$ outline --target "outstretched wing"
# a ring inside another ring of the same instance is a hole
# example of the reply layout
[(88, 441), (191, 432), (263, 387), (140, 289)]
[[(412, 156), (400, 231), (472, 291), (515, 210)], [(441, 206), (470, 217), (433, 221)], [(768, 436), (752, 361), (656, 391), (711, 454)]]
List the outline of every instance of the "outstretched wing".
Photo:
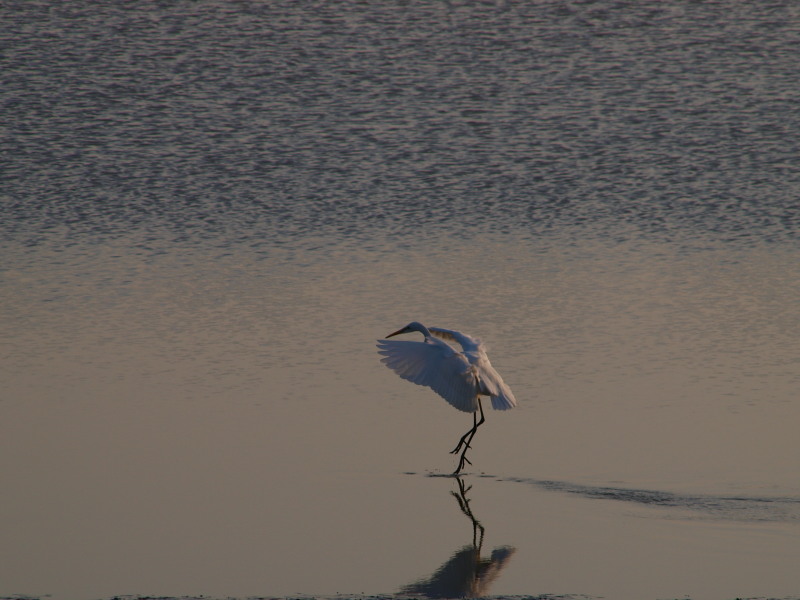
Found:
[(425, 342), (393, 340), (379, 340), (377, 344), (379, 354), (383, 356), (381, 361), (401, 377), (416, 384), (428, 386), (459, 410), (466, 412), (474, 412), (478, 408), (476, 380), (473, 369), (463, 354), (457, 352), (447, 344), (429, 337), (430, 341)]

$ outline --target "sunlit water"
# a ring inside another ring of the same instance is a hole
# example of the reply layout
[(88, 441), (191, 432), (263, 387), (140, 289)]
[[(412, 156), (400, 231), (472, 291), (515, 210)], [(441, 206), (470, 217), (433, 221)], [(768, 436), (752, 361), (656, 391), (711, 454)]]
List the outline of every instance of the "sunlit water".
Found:
[[(369, 3), (182, 3), (151, 5), (25, 2), (0, 7), (3, 86), (0, 327), (0, 478), (0, 595), (85, 600), (124, 595), (232, 597), (307, 595), (535, 596), (633, 598), (800, 597), (800, 460), (798, 388), (800, 381), (800, 220), (798, 8), (792, 2), (624, 5), (606, 2), (373, 5)], [(402, 381), (380, 364), (374, 341), (414, 319), (480, 336), (521, 405), (510, 413), (488, 413), (469, 455), (474, 464), (462, 481), (446, 476), (458, 461), (448, 453), (472, 422), (428, 390)]]

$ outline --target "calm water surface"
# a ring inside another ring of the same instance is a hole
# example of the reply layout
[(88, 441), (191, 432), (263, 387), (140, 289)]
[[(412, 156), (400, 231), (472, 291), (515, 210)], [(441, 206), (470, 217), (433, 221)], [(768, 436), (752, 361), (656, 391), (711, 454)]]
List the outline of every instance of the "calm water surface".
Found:
[[(448, 597), (531, 595), (622, 599), (800, 597), (800, 461), (798, 387), (800, 383), (800, 92), (800, 11), (792, 2), (730, 2), (711, 3), (515, 2), (481, 3), (261, 3), (179, 2), (168, 4), (10, 2), (0, 8), (3, 125), (0, 200), (0, 478), (0, 596), (87, 600), (123, 595), (233, 597), (358, 594)], [(448, 452), (472, 422), (429, 391), (403, 381), (379, 364), (374, 342), (413, 319), (481, 336), (521, 405), (509, 413), (488, 413), (470, 455), (474, 465), (462, 481), (444, 476), (456, 466)]]

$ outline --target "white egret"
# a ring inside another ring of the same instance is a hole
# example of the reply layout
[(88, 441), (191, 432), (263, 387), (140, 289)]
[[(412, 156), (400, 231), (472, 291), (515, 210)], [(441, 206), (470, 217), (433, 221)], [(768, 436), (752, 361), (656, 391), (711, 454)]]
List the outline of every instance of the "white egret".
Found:
[[(386, 336), (387, 338), (406, 333), (419, 332), (424, 335), (424, 341), (379, 340), (377, 344), (383, 363), (401, 377), (416, 384), (430, 387), (458, 410), (473, 413), (473, 426), (460, 440), (452, 454), (456, 454), (463, 448), (458, 467), (453, 474), (458, 475), (466, 463), (473, 464), (466, 457), (466, 452), (478, 428), (485, 420), (480, 396), (490, 396), (493, 409), (506, 410), (516, 406), (517, 402), (512, 392), (491, 364), (480, 340), (457, 331), (434, 327), (428, 328), (418, 322), (411, 322), (405, 327)], [(443, 340), (457, 343), (463, 348), (460, 352)], [(479, 410), (480, 420), (476, 417)]]

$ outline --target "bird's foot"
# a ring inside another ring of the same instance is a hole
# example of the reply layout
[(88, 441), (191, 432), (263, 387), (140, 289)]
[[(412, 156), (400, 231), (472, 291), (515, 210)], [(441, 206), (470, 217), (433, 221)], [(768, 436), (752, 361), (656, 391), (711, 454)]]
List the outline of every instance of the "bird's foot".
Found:
[(457, 454), (464, 449), (463, 452), (472, 447), (468, 443), (464, 442), (460, 442), (458, 446), (454, 449), (449, 452), (452, 454)]
[[(459, 464), (457, 468), (453, 473), (453, 475), (459, 475), (462, 470), (466, 464), (472, 465), (471, 461), (467, 458), (466, 458), (465, 454), (462, 454)], [(463, 451), (466, 452), (466, 449)]]
[(466, 439), (472, 434), (474, 434), (474, 430), (470, 430), (462, 436), (456, 447), (449, 453), (456, 454), (461, 451), (462, 447), (466, 446), (467, 449), (471, 447)]

